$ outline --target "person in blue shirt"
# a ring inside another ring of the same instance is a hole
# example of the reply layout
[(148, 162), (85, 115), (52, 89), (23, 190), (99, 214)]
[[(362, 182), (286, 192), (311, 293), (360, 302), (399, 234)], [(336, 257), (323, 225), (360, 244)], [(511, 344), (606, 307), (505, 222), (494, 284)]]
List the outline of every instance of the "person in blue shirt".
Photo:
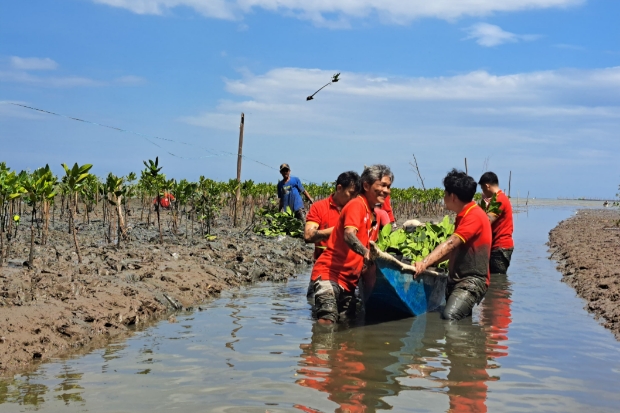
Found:
[(285, 210), (287, 206), (294, 212), (295, 217), (305, 222), (305, 217), (306, 215), (303, 201), (301, 197), (302, 193), (310, 203), (314, 202), (311, 196), (305, 189), (299, 179), (290, 175), (291, 171), (289, 165), (284, 162), (280, 167), (280, 172), (283, 178), (277, 185), (277, 193), (279, 200), (279, 206), (280, 210)]

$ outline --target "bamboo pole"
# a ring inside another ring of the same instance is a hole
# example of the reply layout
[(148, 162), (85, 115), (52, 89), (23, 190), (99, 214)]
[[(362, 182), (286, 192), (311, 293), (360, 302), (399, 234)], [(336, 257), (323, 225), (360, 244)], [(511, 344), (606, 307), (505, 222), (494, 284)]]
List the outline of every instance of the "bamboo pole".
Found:
[(511, 170), (509, 173), (508, 191), (508, 197), (510, 197), (511, 189)]
[(236, 228), (239, 224), (240, 219), (240, 215), (241, 189), (241, 179), (242, 157), (243, 138), (244, 132), (244, 113), (241, 113), (241, 117), (240, 124), (238, 153), (237, 166), (237, 183), (235, 204), (234, 213), (234, 225)]
[(467, 159), (465, 156), (465, 171), (468, 176), (468, 168)]

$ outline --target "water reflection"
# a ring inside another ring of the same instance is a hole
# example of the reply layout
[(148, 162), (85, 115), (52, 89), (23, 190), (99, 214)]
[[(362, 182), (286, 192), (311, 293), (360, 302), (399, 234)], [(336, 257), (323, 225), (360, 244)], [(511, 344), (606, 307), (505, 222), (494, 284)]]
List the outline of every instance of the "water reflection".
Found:
[(62, 380), (54, 390), (56, 392), (61, 394), (56, 395), (56, 399), (64, 401), (65, 405), (69, 405), (72, 402), (79, 402), (83, 403), (85, 401), (82, 396), (84, 389), (79, 383), (82, 378), (83, 374), (75, 371), (68, 365), (64, 363), (61, 373), (55, 376), (57, 378)]
[(40, 383), (35, 382), (40, 379), (39, 374), (24, 375), (20, 379), (16, 379), (9, 381), (0, 381), (0, 404), (8, 403), (32, 406), (36, 409), (42, 405), (45, 401), (44, 396), (49, 390), (47, 386)]
[[(511, 321), (511, 304), (509, 283), (505, 276), (494, 276), (491, 286), (480, 308), (479, 323), (470, 318), (455, 323), (441, 320), (438, 313), (431, 313), (416, 318), (348, 328), (338, 326), (331, 328), (315, 324), (312, 330), (311, 342), (300, 345), (302, 353), (297, 372), (301, 378), (296, 381), (298, 385), (327, 393), (327, 398), (337, 404), (336, 412), (369, 412), (392, 409), (391, 398), (406, 390), (417, 390), (442, 393), (448, 396), (446, 410), (452, 412), (486, 412), (487, 382), (500, 379), (488, 373), (499, 366), (497, 359), (508, 355), (508, 327)], [(310, 412), (320, 411), (308, 405), (295, 405), (299, 410)]]

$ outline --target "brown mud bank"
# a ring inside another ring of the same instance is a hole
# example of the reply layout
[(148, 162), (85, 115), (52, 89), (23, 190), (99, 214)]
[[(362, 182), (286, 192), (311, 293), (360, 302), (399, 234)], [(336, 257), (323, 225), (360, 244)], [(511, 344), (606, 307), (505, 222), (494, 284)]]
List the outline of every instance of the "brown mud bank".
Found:
[(28, 258), (29, 242), (26, 231), (13, 242), (9, 263), (0, 269), (0, 375), (5, 376), (35, 368), (38, 361), (70, 354), (81, 348), (103, 346), (112, 338), (127, 336), (137, 327), (167, 316), (173, 311), (191, 308), (226, 289), (257, 281), (283, 281), (298, 273), (311, 263), (313, 248), (304, 244), (302, 240), (287, 237), (267, 238), (248, 232), (224, 227), (215, 231), (216, 239), (208, 242), (200, 237), (188, 240), (169, 233), (163, 245), (157, 243), (156, 227), (135, 225), (133, 240), (117, 246), (104, 243), (97, 227), (97, 221), (79, 226), (83, 264), (78, 263), (71, 234), (59, 227), (51, 231), (47, 245), (37, 245), (33, 268), (23, 265)]
[(550, 231), (550, 239), (549, 244), (552, 258), (558, 261), (558, 268), (564, 275), (563, 280), (574, 288), (579, 296), (587, 301), (586, 309), (595, 314), (601, 321), (604, 326), (613, 332), (617, 339), (620, 339), (620, 227), (618, 223), (620, 219), (620, 213), (616, 210), (581, 210), (574, 216), (559, 223), (557, 227)]

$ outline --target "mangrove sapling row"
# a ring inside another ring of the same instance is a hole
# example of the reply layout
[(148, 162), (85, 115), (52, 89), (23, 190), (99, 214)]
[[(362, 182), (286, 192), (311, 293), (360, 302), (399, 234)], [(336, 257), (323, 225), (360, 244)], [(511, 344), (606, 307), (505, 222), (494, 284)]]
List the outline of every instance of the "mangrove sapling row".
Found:
[[(450, 218), (447, 214), (439, 224), (427, 223), (416, 228), (414, 232), (408, 233), (403, 228), (392, 232), (392, 226), (388, 224), (380, 231), (379, 238), (376, 244), (378, 248), (382, 251), (406, 258), (412, 263), (423, 260), (432, 250), (442, 242), (446, 240), (453, 234), (455, 227)], [(440, 268), (447, 268), (448, 261), (444, 261), (437, 266)]]
[[(132, 240), (131, 227), (152, 225), (151, 213), (156, 212), (160, 244), (166, 239), (172, 242), (194, 242), (194, 236), (211, 237), (215, 223), (230, 225), (233, 219), (238, 181), (217, 182), (202, 176), (197, 183), (166, 178), (158, 159), (145, 161), (139, 180), (134, 172), (122, 177), (111, 173), (102, 179), (90, 174), (90, 165), (68, 167), (64, 164), (65, 174), (61, 183), (48, 166), (31, 172), (12, 172), (5, 163), (0, 163), (0, 263), (6, 262), (11, 253), (11, 245), (22, 232), (17, 230), (20, 216), (30, 212), (30, 221), (24, 216), (21, 222), (30, 222), (30, 242), (33, 252), (28, 259), (32, 262), (35, 244), (46, 245), (49, 230), (58, 231), (61, 227), (72, 236), (78, 257), (81, 261), (79, 242), (80, 231), (89, 227), (92, 222), (100, 228), (103, 242), (118, 244)], [(257, 183), (251, 180), (241, 182), (241, 195), (239, 216), (241, 225), (255, 227), (262, 222), (275, 220), (275, 227), (261, 230), (272, 235), (286, 234), (300, 236), (303, 229), (291, 213), (277, 211), (276, 183)], [(398, 219), (425, 215), (436, 215), (444, 209), (441, 200), (443, 191), (437, 189), (421, 190), (414, 188), (401, 189), (392, 188), (393, 209)], [(316, 200), (327, 197), (335, 191), (333, 181), (320, 184), (309, 183), (304, 186)], [(161, 214), (166, 214), (169, 227), (164, 231)], [(145, 233), (138, 231), (133, 239)], [(136, 213), (140, 207), (140, 214), (132, 213), (132, 205)], [(170, 201), (163, 205), (162, 198)]]
[(408, 218), (426, 216), (440, 216), (447, 213), (443, 202), (444, 190), (439, 188), (421, 189), (413, 187), (403, 189), (399, 188), (392, 188), (390, 196), (393, 212), (397, 220), (401, 218), (408, 219)]

